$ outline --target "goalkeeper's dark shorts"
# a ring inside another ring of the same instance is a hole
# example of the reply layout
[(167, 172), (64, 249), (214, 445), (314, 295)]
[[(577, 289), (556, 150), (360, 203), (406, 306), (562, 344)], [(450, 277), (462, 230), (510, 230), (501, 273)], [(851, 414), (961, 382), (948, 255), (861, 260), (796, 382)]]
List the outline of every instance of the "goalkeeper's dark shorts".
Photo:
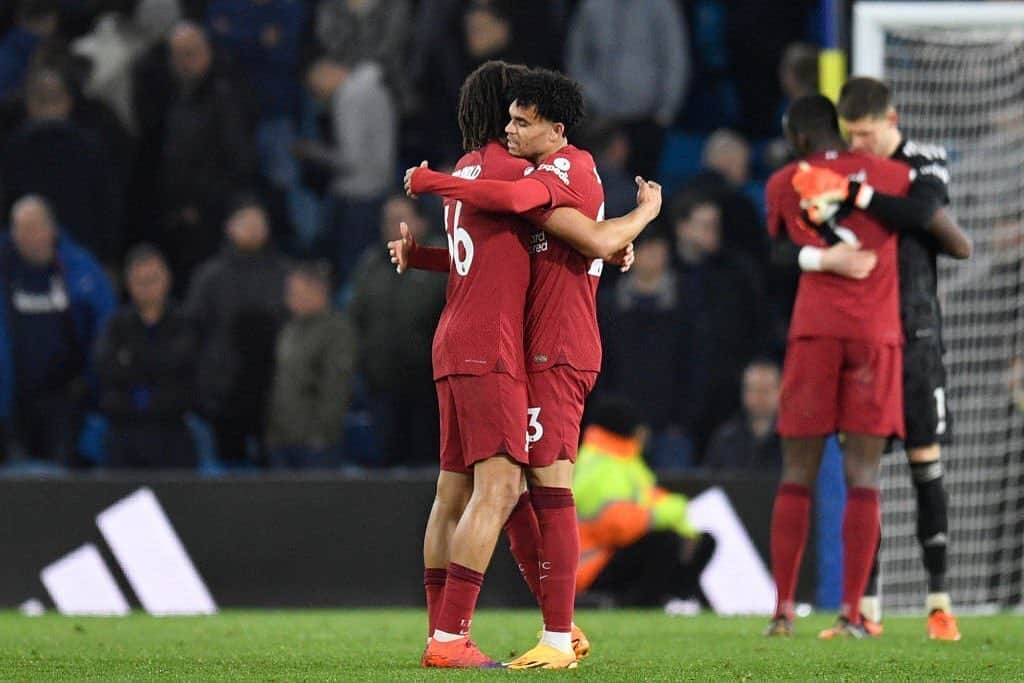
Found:
[(906, 434), (905, 448), (920, 448), (949, 442), (951, 435), (951, 417), (946, 400), (946, 374), (942, 359), (942, 348), (938, 340), (925, 339), (908, 342), (904, 348), (903, 385)]

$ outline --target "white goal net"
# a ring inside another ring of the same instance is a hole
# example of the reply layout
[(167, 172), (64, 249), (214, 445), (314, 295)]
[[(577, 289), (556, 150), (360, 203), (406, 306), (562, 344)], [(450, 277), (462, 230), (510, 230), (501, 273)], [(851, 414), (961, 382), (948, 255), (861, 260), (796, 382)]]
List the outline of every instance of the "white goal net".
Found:
[[(916, 22), (903, 11), (898, 22), (872, 21), (876, 34), (870, 42), (858, 41), (853, 49), (881, 49), (881, 55), (870, 55), (876, 74), (891, 85), (906, 138), (946, 146), (950, 156), (952, 210), (976, 244), (973, 258), (965, 263), (940, 258), (940, 283), (953, 440), (943, 451), (950, 518), (948, 587), (957, 608), (1009, 607), (1020, 603), (1024, 539), (1024, 406), (1014, 407), (1011, 377), (1014, 359), (1024, 357), (1024, 53), (1024, 7), (1018, 6), (1019, 19), (981, 27), (966, 20), (955, 27), (941, 26), (941, 9), (921, 7)], [(916, 534), (916, 501), (904, 455), (896, 452), (886, 457), (883, 467), (883, 540), (881, 556), (881, 587), (884, 604), (889, 611), (921, 611), (927, 586)], [(983, 14), (986, 5), (977, 4), (973, 11)]]

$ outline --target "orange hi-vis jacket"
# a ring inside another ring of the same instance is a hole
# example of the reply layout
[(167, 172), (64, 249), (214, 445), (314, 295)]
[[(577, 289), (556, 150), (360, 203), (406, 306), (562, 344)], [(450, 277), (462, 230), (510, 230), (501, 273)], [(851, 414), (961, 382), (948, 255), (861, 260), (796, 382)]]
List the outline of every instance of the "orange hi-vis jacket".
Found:
[(579, 523), (581, 553), (576, 585), (577, 593), (588, 589), (618, 549), (631, 545), (652, 531), (672, 530), (686, 537), (695, 537), (698, 533), (689, 523), (687, 516), (687, 499), (680, 494), (672, 493), (656, 486), (656, 477), (641, 457), (640, 439), (624, 437), (597, 426), (591, 426), (586, 429), (575, 468), (573, 487)]

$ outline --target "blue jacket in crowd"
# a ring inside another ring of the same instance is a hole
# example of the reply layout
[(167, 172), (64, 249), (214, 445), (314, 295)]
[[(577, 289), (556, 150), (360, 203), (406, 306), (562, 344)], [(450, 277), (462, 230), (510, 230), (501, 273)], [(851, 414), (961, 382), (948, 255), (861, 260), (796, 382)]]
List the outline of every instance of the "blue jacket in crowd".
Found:
[[(87, 358), (91, 357), (91, 347), (109, 317), (116, 308), (116, 297), (112, 286), (98, 261), (88, 252), (63, 234), (58, 241), (56, 258), (59, 267), (63, 272), (70, 305), (71, 317), (79, 338), (86, 341), (90, 348), (83, 349), (83, 355)], [(0, 422), (10, 419), (15, 393), (15, 370), (13, 364), (11, 334), (8, 321), (9, 297), (7, 280), (0, 269)], [(9, 231), (0, 235), (0, 256), (14, 248)]]
[(17, 88), (22, 85), (31, 57), (42, 40), (39, 36), (16, 25), (0, 39), (0, 98), (6, 97)]

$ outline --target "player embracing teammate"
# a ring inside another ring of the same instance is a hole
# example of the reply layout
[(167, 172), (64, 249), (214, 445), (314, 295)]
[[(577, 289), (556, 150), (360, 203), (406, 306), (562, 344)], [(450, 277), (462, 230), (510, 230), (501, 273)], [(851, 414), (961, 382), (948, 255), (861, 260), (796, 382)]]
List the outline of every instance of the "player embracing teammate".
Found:
[[(935, 591), (944, 572), (945, 502), (938, 465), (938, 439), (944, 434), (946, 421), (936, 291), (935, 254), (940, 251), (963, 258), (970, 254), (970, 242), (942, 209), (948, 201), (944, 152), (903, 142), (897, 130), (887, 87), (872, 79), (853, 79), (844, 89), (839, 104), (855, 151), (890, 157), (899, 163), (888, 168), (893, 178), (909, 172), (909, 194), (905, 197), (885, 194), (866, 164), (857, 173), (829, 166), (841, 156), (837, 150), (780, 171), (769, 184), (770, 230), (777, 230), (781, 204), (789, 237), (802, 247), (798, 258), (803, 271), (796, 309), (809, 300), (804, 290), (825, 292), (823, 281), (852, 293), (860, 289), (864, 311), (878, 306), (889, 337), (902, 329), (892, 325), (889, 297), (896, 285), (902, 293), (900, 311), (908, 365), (900, 371), (900, 384), (890, 387), (876, 367), (865, 368), (856, 358), (846, 358), (838, 365), (820, 364), (816, 371), (823, 377), (839, 377), (838, 418), (834, 430), (846, 433), (845, 462), (850, 494), (843, 526), (844, 579), (841, 615), (835, 627), (822, 632), (821, 637), (879, 635), (877, 597), (860, 598), (868, 575), (864, 572), (865, 538), (877, 537), (877, 532), (866, 528), (864, 508), (876, 508), (879, 443), (842, 426), (872, 415), (853, 400), (857, 392), (891, 390), (901, 399), (900, 422), (906, 424), (906, 441), (919, 499), (919, 537), (927, 538), (933, 549), (925, 545), (925, 560), (930, 572), (929, 633), (934, 638), (959, 639), (956, 623), (950, 614), (949, 595)], [(792, 632), (792, 595), (806, 532), (809, 491), (821, 457), (798, 453), (803, 445), (786, 438), (787, 460), (772, 523), (772, 559), (780, 601), (768, 633), (781, 636)], [(825, 147), (837, 142), (836, 112), (823, 97), (793, 103), (802, 116), (787, 118), (787, 135), (801, 154), (811, 151), (800, 129), (810, 127)], [(899, 284), (890, 280), (896, 265), (891, 236), (879, 248), (862, 240), (860, 232), (842, 229), (869, 215), (899, 234)], [(786, 370), (790, 377), (816, 364), (793, 349), (808, 316), (825, 314), (830, 301), (822, 297), (814, 308), (805, 305), (800, 320), (795, 309)], [(784, 380), (782, 414), (805, 410), (802, 392)], [(888, 420), (879, 413), (869, 426), (871, 435), (903, 436), (903, 430), (886, 435)], [(836, 327), (834, 336), (850, 340), (852, 328)], [(805, 112), (816, 107), (818, 123), (811, 126)], [(870, 553), (877, 572), (877, 539)], [(885, 283), (884, 291), (857, 283)], [(780, 417), (780, 433), (794, 428)], [(941, 572), (935, 546), (941, 541)], [(935, 533), (921, 534), (935, 526)]]
[[(459, 119), (468, 147), (478, 147), (462, 158), (451, 176), (421, 166), (407, 171), (406, 188), (411, 194), (436, 193), (445, 197), (446, 230), (450, 248), (449, 298), (434, 341), (435, 376), (442, 409), (442, 470), (425, 542), (425, 582), (433, 627), (422, 664), (440, 667), (483, 667), (495, 665), (468, 640), (469, 621), (500, 528), (504, 523), (514, 554), (543, 611), (544, 629), (540, 644), (509, 664), (509, 668), (573, 668), (590, 646), (572, 621), (579, 542), (571, 484), (583, 405), (600, 369), (601, 349), (596, 317), (596, 291), (604, 257), (630, 258), (626, 246), (660, 210), (660, 187), (639, 179), (638, 208), (623, 218), (603, 222), (603, 189), (591, 155), (570, 145), (567, 136), (582, 117), (582, 98), (578, 85), (560, 74), (541, 70), (524, 71), (492, 62), (481, 70), (504, 70), (506, 89), (490, 88), (479, 94), (480, 69), (469, 77), (460, 96)], [(528, 286), (499, 273), (485, 284), (470, 279), (479, 261), (483, 225), (522, 242), (490, 245), (489, 256), (519, 264), (526, 253), (529, 264)], [(508, 341), (507, 363), (495, 366), (488, 358), (467, 357), (461, 367), (438, 367), (455, 341), (446, 331), (458, 314), (465, 349), (459, 354), (472, 356), (474, 344), (486, 347), (496, 338)], [(389, 244), (397, 264), (438, 269), (445, 257), (404, 239)], [(510, 313), (489, 326), (481, 326), (467, 300), (485, 308), (516, 297), (525, 299), (518, 319)], [(497, 409), (509, 432), (467, 439), (470, 434), (487, 434), (489, 419), (477, 417), (484, 402)], [(477, 121), (493, 121), (500, 116), (509, 124), (496, 132), (492, 123), (482, 135), (465, 136)], [(521, 495), (519, 466), (528, 444), (527, 492)], [(529, 405), (522, 405), (517, 378), (521, 368), (527, 378)], [(478, 377), (504, 373), (511, 379), (485, 385)], [(482, 530), (466, 544), (462, 528)], [(518, 359), (510, 348), (516, 339), (523, 340)], [(481, 387), (471, 392), (455, 388), (464, 383)], [(509, 444), (518, 427), (522, 444)], [(477, 554), (465, 555), (467, 545)]]

